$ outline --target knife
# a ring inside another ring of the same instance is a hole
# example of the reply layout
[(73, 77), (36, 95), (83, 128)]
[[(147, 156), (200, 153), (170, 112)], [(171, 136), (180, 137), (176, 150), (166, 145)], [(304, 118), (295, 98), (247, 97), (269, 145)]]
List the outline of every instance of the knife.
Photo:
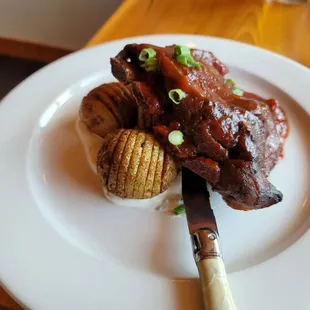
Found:
[(210, 204), (209, 193), (206, 187), (206, 180), (200, 177), (186, 168), (182, 168), (182, 191), (189, 231), (191, 236), (194, 258), (198, 268), (203, 297), (204, 305), (204, 310), (236, 310), (228, 282), (224, 263), (220, 251), (218, 230), (214, 214)]

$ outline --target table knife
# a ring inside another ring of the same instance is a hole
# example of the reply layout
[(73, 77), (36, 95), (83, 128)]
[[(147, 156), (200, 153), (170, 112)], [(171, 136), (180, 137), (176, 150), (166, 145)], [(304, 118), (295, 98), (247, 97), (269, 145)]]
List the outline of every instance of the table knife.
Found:
[(192, 244), (194, 257), (199, 273), (205, 310), (236, 310), (228, 282), (224, 263), (221, 255), (218, 230), (214, 214), (210, 204), (209, 193), (206, 186), (206, 180), (200, 177), (186, 168), (182, 168), (182, 192), (186, 213), (187, 220)]

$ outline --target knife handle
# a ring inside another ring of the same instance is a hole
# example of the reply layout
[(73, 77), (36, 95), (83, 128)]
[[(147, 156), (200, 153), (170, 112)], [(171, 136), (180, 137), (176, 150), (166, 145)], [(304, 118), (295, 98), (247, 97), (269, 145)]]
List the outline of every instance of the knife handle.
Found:
[(199, 272), (202, 290), (203, 295), (204, 307), (205, 310), (236, 310), (228, 282), (225, 267), (223, 261), (221, 257), (212, 257), (200, 260), (197, 264), (198, 270)]
[(227, 276), (224, 263), (221, 257), (218, 234), (212, 228), (203, 228), (196, 231), (192, 236), (193, 251), (196, 263), (198, 268), (202, 290), (205, 310), (236, 310), (228, 282)]

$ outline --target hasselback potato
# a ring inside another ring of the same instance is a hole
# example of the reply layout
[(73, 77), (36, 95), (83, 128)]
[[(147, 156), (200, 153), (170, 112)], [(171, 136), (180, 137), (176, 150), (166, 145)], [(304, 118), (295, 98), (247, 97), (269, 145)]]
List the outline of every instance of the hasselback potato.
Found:
[(107, 135), (104, 140), (102, 147), (98, 154), (97, 163), (97, 170), (103, 186), (111, 193), (120, 197), (125, 198), (140, 199), (153, 197), (165, 191), (177, 175), (177, 168), (173, 159), (160, 145), (153, 135), (137, 129), (120, 129)]
[(133, 128), (137, 122), (137, 106), (131, 90), (131, 86), (126, 86), (120, 83), (108, 83), (97, 87), (88, 93), (88, 95), (84, 97), (81, 105), (79, 114), (81, 119), (89, 129), (93, 133), (103, 137), (110, 132), (120, 128)]

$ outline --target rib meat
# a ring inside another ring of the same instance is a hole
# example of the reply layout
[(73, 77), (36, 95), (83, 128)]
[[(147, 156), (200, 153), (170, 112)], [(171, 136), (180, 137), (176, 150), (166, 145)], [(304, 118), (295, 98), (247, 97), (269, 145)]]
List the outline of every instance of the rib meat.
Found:
[[(244, 92), (244, 96), (238, 96), (233, 93), (231, 84), (224, 83), (224, 76), (229, 70), (212, 53), (199, 50), (191, 50), (192, 55), (196, 61), (200, 61), (200, 68), (187, 67), (177, 62), (174, 56), (174, 45), (163, 48), (146, 44), (131, 44), (126, 46), (116, 57), (111, 59), (112, 71), (115, 77), (120, 81), (126, 84), (132, 83), (137, 103), (147, 113), (151, 114), (154, 120), (152, 130), (156, 136), (180, 164), (190, 169), (205, 179), (212, 185), (213, 189), (221, 194), (226, 202), (233, 208), (247, 210), (262, 208), (270, 206), (282, 200), (282, 193), (278, 190), (268, 181), (267, 177), (281, 156), (283, 149), (283, 144), (288, 132), (287, 120), (284, 112), (276, 101), (272, 99), (266, 100), (256, 95)], [(155, 50), (158, 63), (156, 72), (145, 72), (138, 57), (141, 51), (148, 46)], [(184, 143), (177, 147), (168, 142), (168, 134), (173, 130), (180, 130), (184, 135)], [(167, 97), (170, 89), (180, 89), (187, 94), (180, 104), (176, 105)]]

